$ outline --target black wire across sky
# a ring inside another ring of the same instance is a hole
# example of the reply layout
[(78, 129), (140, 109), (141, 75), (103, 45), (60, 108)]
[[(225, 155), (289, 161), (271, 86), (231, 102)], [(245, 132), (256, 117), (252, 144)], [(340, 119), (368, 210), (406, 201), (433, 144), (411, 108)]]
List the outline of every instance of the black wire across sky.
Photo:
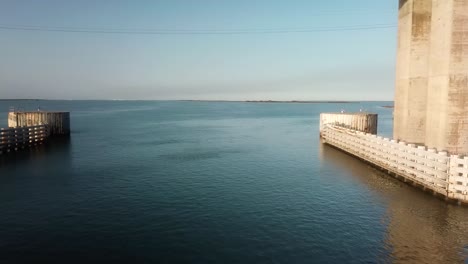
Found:
[(190, 29), (120, 29), (90, 28), (68, 27), (50, 27), (27, 25), (0, 25), (0, 30), (23, 31), (57, 32), (70, 33), (112, 34), (124, 34), (147, 35), (227, 35), (250, 34), (276, 34), (299, 33), (327, 32), (342, 31), (350, 31), (371, 30), (382, 29), (395, 28), (398, 26), (394, 24), (353, 25), (355, 26), (324, 27), (310, 28), (282, 28), (260, 29)]

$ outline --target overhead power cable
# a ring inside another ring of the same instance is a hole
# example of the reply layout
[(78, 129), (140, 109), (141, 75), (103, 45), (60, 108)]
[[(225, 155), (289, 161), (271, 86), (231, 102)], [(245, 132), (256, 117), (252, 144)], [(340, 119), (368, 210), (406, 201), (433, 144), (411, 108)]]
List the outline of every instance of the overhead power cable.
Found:
[(151, 30), (145, 29), (119, 29), (89, 28), (67, 27), (50, 27), (26, 25), (0, 25), (0, 30), (27, 31), (59, 32), (72, 33), (112, 34), (125, 34), (148, 35), (225, 35), (248, 34), (274, 34), (297, 33), (327, 32), (340, 31), (348, 31), (369, 30), (378, 29), (395, 28), (396, 24), (384, 24), (362, 25), (331, 27), (309, 28), (284, 28), (262, 29), (235, 29), (231, 30), (221, 29), (155, 29)]

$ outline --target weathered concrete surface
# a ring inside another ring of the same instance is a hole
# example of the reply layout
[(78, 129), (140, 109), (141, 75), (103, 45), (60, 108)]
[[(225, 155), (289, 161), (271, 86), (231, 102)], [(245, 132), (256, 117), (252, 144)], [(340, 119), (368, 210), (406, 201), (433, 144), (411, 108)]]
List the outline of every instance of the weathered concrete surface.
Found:
[(29, 126), (48, 125), (50, 135), (70, 135), (70, 112), (59, 112), (37, 111), (34, 112), (10, 112), (8, 116), (8, 127), (24, 127)]
[(422, 143), (429, 147), (448, 151), (453, 154), (468, 154), (468, 0), (400, 0), (399, 27), (394, 125), (394, 138), (400, 140), (413, 143)]
[(431, 0), (400, 0), (399, 22), (398, 33), (398, 44), (396, 78), (395, 108), (394, 117), (394, 138), (420, 144), (424, 143), (426, 130), (427, 87), (429, 70), (428, 66), (431, 31), (431, 14), (432, 4)]
[(468, 0), (433, 0), (434, 4), (433, 13), (433, 20), (437, 25), (432, 32), (430, 68), (429, 96), (428, 105), (432, 105), (427, 110), (427, 118), (428, 126), (426, 132), (428, 135), (426, 145), (439, 149), (444, 149), (452, 153), (460, 154), (464, 154), (468, 153)]
[(432, 18), (434, 22), (432, 29), (431, 42), (430, 67), (430, 76), (428, 88), (428, 105), (431, 106), (427, 108), (426, 121), (428, 125), (426, 129), (427, 137), (426, 144), (438, 149), (445, 149), (445, 141), (447, 126), (446, 120), (448, 101), (448, 90), (450, 62), (449, 56), (452, 22), (451, 15), (453, 8), (453, 2), (450, 0), (445, 0), (441, 1), (433, 1), (433, 14)]

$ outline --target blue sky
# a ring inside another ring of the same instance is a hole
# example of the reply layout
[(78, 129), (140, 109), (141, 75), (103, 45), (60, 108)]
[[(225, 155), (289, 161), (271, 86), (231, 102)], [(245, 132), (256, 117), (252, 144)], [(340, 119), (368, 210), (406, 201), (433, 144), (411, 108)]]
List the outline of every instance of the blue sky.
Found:
[[(0, 0), (0, 27), (38, 27), (41, 31), (0, 29), (0, 98), (97, 99), (172, 99), (245, 100), (393, 100), (394, 76), (397, 32), (395, 27), (366, 30), (346, 31), (296, 32), (268, 34), (252, 34), (253, 31), (339, 28), (366, 25), (397, 25), (397, 0), (329, 0), (325, 1), (223, 0), (112, 1), (18, 0)], [(138, 32), (149, 30), (217, 30), (224, 33), (233, 30), (246, 31), (250, 34), (122, 34), (42, 31), (58, 27), (69, 29)]]

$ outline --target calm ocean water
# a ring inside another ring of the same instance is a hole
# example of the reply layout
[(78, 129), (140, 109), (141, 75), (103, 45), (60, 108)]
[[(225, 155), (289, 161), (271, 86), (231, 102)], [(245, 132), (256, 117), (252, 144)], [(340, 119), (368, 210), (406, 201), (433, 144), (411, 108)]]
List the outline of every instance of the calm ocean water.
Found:
[(27, 109), (65, 110), (72, 112), (72, 133), (70, 141), (57, 142), (0, 159), (0, 263), (298, 263), (463, 263), (468, 258), (468, 209), (449, 204), (380, 173), (355, 159), (319, 142), (319, 112), (362, 109), (379, 113), (379, 134), (391, 137), (392, 123), (392, 110), (381, 107), (389, 102), (315, 104), (127, 101), (0, 101), (0, 127), (6, 126), (6, 114), (10, 105)]

